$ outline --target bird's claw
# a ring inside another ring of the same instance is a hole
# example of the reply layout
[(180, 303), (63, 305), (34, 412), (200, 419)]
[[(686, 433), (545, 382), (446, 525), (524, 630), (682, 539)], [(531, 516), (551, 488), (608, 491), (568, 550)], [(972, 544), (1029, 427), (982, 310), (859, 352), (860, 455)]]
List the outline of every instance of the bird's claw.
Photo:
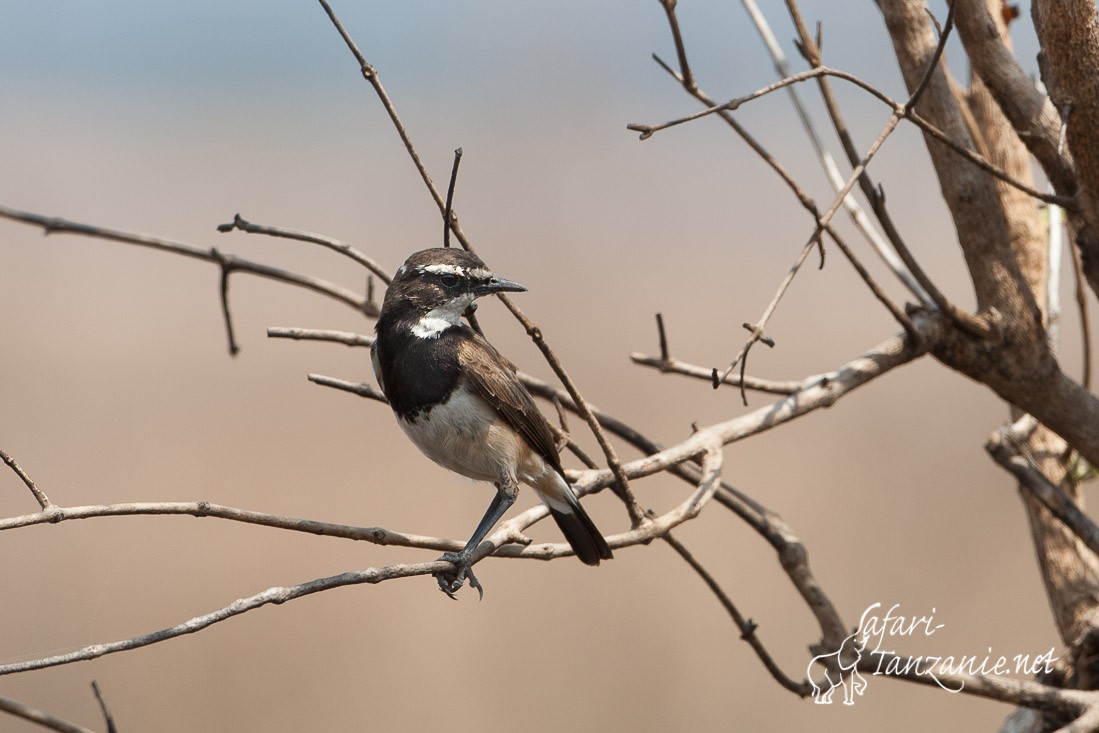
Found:
[(435, 575), (439, 588), (453, 600), (457, 600), (456, 594), (467, 579), (470, 586), (478, 591), (479, 599), (483, 599), (484, 592), (483, 587), (477, 579), (472, 571), (469, 554), (460, 553), (448, 553), (442, 555), (439, 560), (454, 564), (458, 570), (454, 573), (440, 572)]

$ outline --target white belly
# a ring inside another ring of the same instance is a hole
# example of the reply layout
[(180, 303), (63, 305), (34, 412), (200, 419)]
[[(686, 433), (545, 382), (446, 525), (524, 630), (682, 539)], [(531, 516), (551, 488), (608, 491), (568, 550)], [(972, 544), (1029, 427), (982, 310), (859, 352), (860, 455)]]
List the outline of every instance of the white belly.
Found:
[(463, 389), (457, 389), (445, 403), (434, 406), (426, 415), (420, 414), (415, 422), (398, 421), (408, 437), (423, 453), (439, 465), (471, 479), (494, 482), (509, 478), (531, 483), (539, 481), (548, 469), (544, 461), (530, 450), (522, 439), (502, 421), (495, 411), (478, 396)]

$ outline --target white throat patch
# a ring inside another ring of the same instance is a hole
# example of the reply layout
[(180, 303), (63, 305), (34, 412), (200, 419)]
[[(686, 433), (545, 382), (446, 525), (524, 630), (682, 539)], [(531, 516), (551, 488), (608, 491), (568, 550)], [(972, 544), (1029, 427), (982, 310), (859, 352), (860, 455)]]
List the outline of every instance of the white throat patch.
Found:
[(411, 329), (413, 334), (420, 338), (429, 339), (437, 338), (447, 329), (460, 324), (462, 315), (473, 301), (473, 294), (466, 294), (433, 309), (427, 313), (414, 324)]
[(421, 319), (411, 327), (413, 334), (421, 338), (429, 339), (439, 337), (443, 331), (455, 324), (443, 318), (432, 317), (430, 314)]

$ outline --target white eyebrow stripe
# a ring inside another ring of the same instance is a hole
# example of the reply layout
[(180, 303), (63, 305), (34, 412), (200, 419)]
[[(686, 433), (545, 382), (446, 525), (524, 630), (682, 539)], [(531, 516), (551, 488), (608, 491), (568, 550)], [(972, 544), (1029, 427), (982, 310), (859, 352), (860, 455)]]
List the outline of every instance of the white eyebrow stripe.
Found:
[(441, 275), (446, 274), (456, 275), (460, 277), (471, 277), (477, 279), (488, 279), (492, 275), (486, 270), (481, 268), (469, 269), (460, 266), (447, 264), (424, 265), (421, 269), (424, 272)]

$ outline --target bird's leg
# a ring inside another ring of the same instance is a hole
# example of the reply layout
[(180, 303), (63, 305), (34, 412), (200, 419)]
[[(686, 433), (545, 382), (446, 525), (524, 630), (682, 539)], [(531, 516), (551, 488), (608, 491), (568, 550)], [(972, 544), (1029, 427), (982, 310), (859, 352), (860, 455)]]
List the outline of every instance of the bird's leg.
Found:
[(480, 543), (516, 500), (518, 489), (518, 481), (513, 477), (505, 477), (495, 484), (497, 492), (470, 539), (459, 553), (446, 552), (438, 559), (453, 563), (457, 569), (454, 574), (439, 573), (435, 576), (441, 590), (453, 599), (467, 577), (471, 586), (477, 589), (482, 598), (484, 590), (472, 572), (471, 561), (474, 552)]

